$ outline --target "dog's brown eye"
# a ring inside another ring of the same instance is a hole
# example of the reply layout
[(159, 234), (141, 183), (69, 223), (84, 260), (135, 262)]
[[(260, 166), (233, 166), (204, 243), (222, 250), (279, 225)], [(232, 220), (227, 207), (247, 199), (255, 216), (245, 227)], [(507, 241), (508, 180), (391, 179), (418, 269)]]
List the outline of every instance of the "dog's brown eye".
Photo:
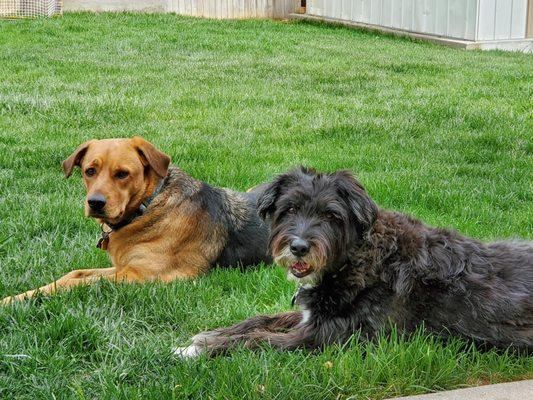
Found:
[(326, 217), (329, 219), (335, 219), (336, 217), (336, 215), (334, 213), (330, 212), (326, 212)]
[(96, 173), (96, 169), (92, 167), (85, 169), (85, 174), (90, 177), (91, 176), (92, 176)]
[(128, 177), (129, 175), (130, 174), (126, 171), (120, 171), (115, 174), (115, 175), (116, 178), (120, 179), (124, 179)]
[(291, 207), (286, 211), (289, 213), (293, 213), (297, 210), (296, 209), (295, 207)]

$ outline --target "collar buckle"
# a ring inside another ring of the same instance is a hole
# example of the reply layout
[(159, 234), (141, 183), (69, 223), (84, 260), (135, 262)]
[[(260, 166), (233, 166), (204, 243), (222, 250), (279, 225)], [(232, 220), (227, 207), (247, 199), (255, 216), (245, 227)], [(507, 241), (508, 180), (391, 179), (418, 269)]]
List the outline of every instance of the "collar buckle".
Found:
[(114, 231), (112, 229), (107, 232), (104, 228), (104, 223), (102, 223), (101, 226), (101, 236), (98, 241), (96, 247), (104, 251), (106, 251), (108, 247), (110, 234)]

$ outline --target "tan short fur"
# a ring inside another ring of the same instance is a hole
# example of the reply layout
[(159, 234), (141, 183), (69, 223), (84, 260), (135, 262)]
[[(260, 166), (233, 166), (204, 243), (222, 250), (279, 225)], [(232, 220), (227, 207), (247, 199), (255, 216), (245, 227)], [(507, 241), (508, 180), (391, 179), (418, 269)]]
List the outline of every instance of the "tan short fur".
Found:
[[(258, 241), (247, 255), (247, 249), (238, 248), (238, 253), (246, 256), (234, 258), (238, 262), (252, 262), (269, 261), (266, 248), (267, 228), (261, 224), (255, 208), (247, 194), (214, 188), (191, 177), (176, 167), (169, 168), (170, 158), (144, 139), (136, 137), (129, 139), (92, 140), (81, 145), (63, 164), (65, 175), (70, 176), (75, 165), (80, 167), (87, 192), (87, 199), (96, 194), (106, 196), (105, 215), (96, 214), (85, 201), (85, 212), (87, 216), (96, 218), (102, 223), (113, 226), (127, 220), (153, 193), (160, 181), (164, 179), (164, 187), (148, 207), (147, 212), (110, 234), (107, 250), (113, 267), (75, 270), (52, 283), (2, 300), (2, 305), (30, 297), (37, 292), (49, 294), (61, 289), (105, 279), (116, 281), (139, 282), (158, 280), (166, 282), (193, 277), (206, 273), (222, 258), (221, 254), (233, 251), (229, 236), (234, 236), (248, 226)], [(221, 202), (216, 219), (210, 212), (212, 207), (205, 204), (214, 202), (202, 199), (211, 194)]]

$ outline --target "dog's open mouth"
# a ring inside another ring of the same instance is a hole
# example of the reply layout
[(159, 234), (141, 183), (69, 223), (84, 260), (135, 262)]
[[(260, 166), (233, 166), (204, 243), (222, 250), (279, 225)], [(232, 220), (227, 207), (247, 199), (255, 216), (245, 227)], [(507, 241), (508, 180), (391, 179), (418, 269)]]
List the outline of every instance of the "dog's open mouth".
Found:
[(296, 261), (298, 262), (293, 263), (290, 268), (291, 273), (298, 278), (301, 278), (308, 275), (312, 272), (312, 268), (310, 264), (300, 261)]

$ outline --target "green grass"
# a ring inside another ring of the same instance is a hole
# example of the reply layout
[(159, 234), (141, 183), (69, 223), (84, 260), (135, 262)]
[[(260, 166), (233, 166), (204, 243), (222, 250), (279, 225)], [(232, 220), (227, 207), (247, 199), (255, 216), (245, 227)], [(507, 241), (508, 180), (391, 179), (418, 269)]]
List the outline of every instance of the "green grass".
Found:
[[(78, 174), (68, 181), (63, 178), (59, 164), (84, 139), (142, 135), (172, 156), (173, 162), (194, 176), (216, 185), (245, 189), (299, 163), (327, 170), (352, 168), (379, 204), (415, 215), (434, 225), (455, 227), (466, 234), (486, 240), (505, 237), (533, 238), (533, 113), (533, 55), (492, 52), (467, 52), (326, 25), (261, 21), (207, 21), (167, 15), (112, 15), (68, 14), (59, 19), (0, 22), (0, 296), (11, 295), (43, 284), (75, 268), (110, 265), (104, 253), (94, 247), (100, 228), (83, 217), (83, 189)], [(101, 284), (0, 309), (0, 398), (50, 399), (55, 398), (268, 398), (317, 399), (376, 398), (533, 377), (533, 357), (481, 352), (457, 342), (445, 345), (421, 333), (408, 340), (396, 337), (366, 346), (355, 342), (319, 353), (279, 353), (266, 349), (255, 354), (241, 349), (228, 357), (184, 363), (169, 356), (170, 348), (203, 329), (226, 325), (259, 313), (273, 313), (289, 309), (293, 287), (278, 269), (267, 266), (245, 272), (219, 271), (192, 281), (168, 284), (126, 285)]]

